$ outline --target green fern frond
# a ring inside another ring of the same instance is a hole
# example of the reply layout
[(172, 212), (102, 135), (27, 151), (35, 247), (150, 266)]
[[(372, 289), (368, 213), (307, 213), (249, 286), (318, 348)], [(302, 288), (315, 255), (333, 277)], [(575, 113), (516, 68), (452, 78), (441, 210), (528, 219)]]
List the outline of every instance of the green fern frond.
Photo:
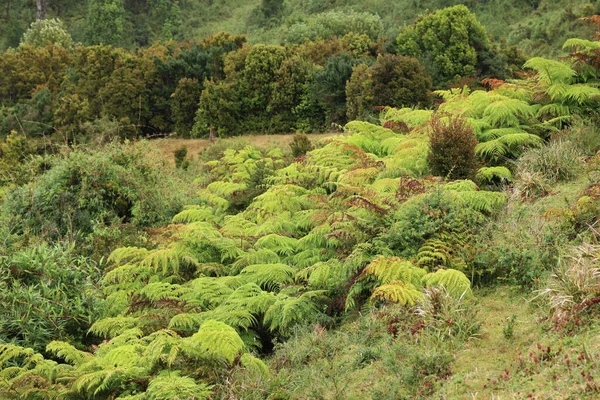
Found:
[(104, 337), (113, 338), (119, 335), (125, 331), (132, 328), (136, 327), (138, 323), (139, 319), (134, 317), (117, 316), (119, 317), (106, 318), (98, 321), (93, 324), (89, 331), (99, 336)]
[(298, 240), (296, 239), (276, 234), (270, 234), (260, 238), (256, 242), (255, 247), (262, 247), (270, 250), (276, 253), (281, 256), (289, 256), (293, 254), (297, 251), (298, 244)]
[(485, 157), (494, 158), (519, 154), (522, 148), (533, 147), (538, 147), (542, 145), (544, 141), (541, 137), (533, 134), (523, 133), (518, 134), (511, 134), (503, 136), (493, 140), (477, 144), (475, 151), (477, 154)]
[(219, 212), (212, 208), (204, 206), (188, 206), (182, 211), (173, 217), (172, 222), (175, 223), (207, 222), (215, 223), (219, 221), (221, 216)]
[(236, 331), (225, 323), (213, 320), (207, 320), (202, 325), (198, 332), (188, 338), (182, 339), (181, 344), (182, 351), (192, 358), (199, 359), (224, 359), (227, 363), (231, 365), (237, 356), (241, 354), (244, 348), (244, 343)]
[(150, 381), (146, 393), (146, 400), (162, 400), (183, 399), (206, 400), (210, 399), (213, 393), (212, 387), (204, 383), (197, 383), (193, 378), (180, 376), (180, 371), (162, 371), (159, 375)]
[(53, 353), (57, 356), (63, 359), (69, 363), (73, 365), (77, 366), (93, 358), (92, 354), (81, 351), (72, 346), (72, 345), (65, 342), (57, 341), (51, 341), (46, 347), (46, 351)]
[(455, 192), (455, 198), (465, 206), (477, 211), (484, 213), (491, 214), (501, 209), (506, 204), (507, 198), (504, 193), (484, 191), (474, 191), (470, 192)]
[(539, 77), (539, 79), (549, 85), (560, 83), (565, 83), (567, 84), (572, 83), (573, 79), (576, 75), (576, 72), (568, 65), (564, 63), (537, 57), (529, 59), (524, 65), (524, 68), (532, 69), (536, 71)]
[(182, 300), (192, 305), (200, 307), (204, 309), (212, 309), (220, 304), (235, 291), (225, 283), (224, 278), (201, 277), (191, 281), (186, 284), (189, 289), (189, 291), (181, 296), (181, 300)]
[(519, 127), (520, 121), (536, 116), (536, 107), (535, 107), (524, 101), (516, 99), (506, 98), (502, 100), (493, 102), (486, 107), (483, 113), (484, 120), (494, 127)]
[(293, 278), (295, 274), (295, 270), (290, 266), (283, 264), (254, 264), (256, 265), (251, 265), (245, 268), (240, 272), (240, 276), (244, 277), (249, 282), (253, 282), (267, 290), (276, 290), (282, 285), (293, 282)]
[(242, 367), (249, 371), (256, 376), (263, 378), (268, 378), (270, 374), (268, 368), (264, 362), (258, 358), (248, 353), (244, 353), (240, 359), (240, 364), (241, 362)]
[(570, 38), (565, 41), (562, 48), (564, 50), (571, 49), (579, 52), (587, 50), (596, 50), (600, 49), (600, 41), (593, 41), (577, 38)]
[(478, 140), (481, 142), (483, 142), (496, 139), (503, 136), (511, 134), (515, 134), (528, 133), (520, 128), (498, 128), (488, 129), (476, 135)]
[(383, 301), (397, 303), (404, 305), (413, 306), (422, 298), (422, 293), (411, 283), (406, 283), (402, 281), (394, 281), (387, 284), (383, 285), (375, 289), (370, 299), (371, 303), (378, 300)]
[(444, 287), (450, 294), (456, 297), (467, 296), (471, 296), (471, 285), (469, 279), (460, 271), (452, 269), (440, 269), (435, 272), (427, 274), (422, 278), (422, 282), (425, 287), (440, 286)]
[(190, 332), (191, 331), (196, 331), (199, 329), (206, 317), (205, 313), (181, 313), (172, 317), (167, 327), (174, 330)]
[(453, 249), (451, 245), (443, 240), (435, 239), (428, 239), (419, 249), (417, 255), (417, 265), (422, 268), (426, 268), (430, 271), (438, 267), (452, 267), (453, 262)]
[(111, 253), (106, 261), (116, 264), (114, 265), (120, 265), (126, 263), (134, 263), (139, 262), (145, 258), (149, 254), (149, 250), (143, 248), (133, 247), (125, 247), (121, 248), (118, 248)]
[(458, 180), (442, 185), (443, 189), (452, 191), (457, 192), (471, 192), (479, 190), (478, 186), (474, 182), (470, 180)]
[(478, 170), (477, 174), (477, 178), (483, 181), (487, 182), (491, 182), (495, 178), (509, 182), (511, 182), (513, 178), (511, 171), (507, 168), (502, 166), (497, 166), (495, 167), (483, 167)]
[(381, 256), (376, 258), (363, 270), (363, 274), (374, 277), (379, 282), (382, 284), (386, 284), (395, 281), (401, 281), (412, 284), (418, 285), (421, 279), (427, 272), (420, 268), (415, 267), (411, 262), (398, 257), (383, 257)]
[(156, 302), (162, 300), (176, 300), (183, 295), (189, 291), (189, 289), (176, 284), (172, 284), (165, 282), (154, 282), (146, 285), (140, 292), (140, 294), (146, 297), (151, 301)]
[(292, 297), (282, 294), (278, 295), (276, 301), (267, 311), (264, 316), (264, 323), (268, 326), (270, 331), (276, 331), (285, 336), (289, 335), (294, 325), (301, 323), (305, 323), (310, 320), (321, 311), (318, 302), (324, 299), (325, 291), (311, 291), (303, 294), (299, 297)]
[(279, 254), (272, 250), (267, 248), (261, 248), (257, 249), (251, 249), (239, 256), (236, 260), (231, 266), (231, 268), (234, 273), (238, 273), (247, 266), (257, 264), (277, 264), (282, 262), (281, 258)]

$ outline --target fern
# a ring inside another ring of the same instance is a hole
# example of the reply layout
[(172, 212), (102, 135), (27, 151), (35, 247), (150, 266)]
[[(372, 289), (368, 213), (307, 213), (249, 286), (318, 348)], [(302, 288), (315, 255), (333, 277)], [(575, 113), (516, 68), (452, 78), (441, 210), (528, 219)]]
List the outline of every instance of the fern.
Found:
[(576, 73), (571, 67), (564, 63), (537, 57), (529, 59), (524, 65), (524, 68), (529, 68), (536, 71), (541, 81), (549, 85), (560, 83), (571, 84), (576, 74)]
[(536, 107), (533, 106), (522, 100), (516, 99), (506, 98), (501, 100), (493, 102), (486, 107), (483, 113), (484, 120), (491, 125), (497, 127), (519, 127), (520, 121), (536, 116)]
[(474, 191), (470, 192), (455, 192), (454, 196), (459, 202), (472, 209), (487, 214), (491, 214), (501, 209), (506, 204), (507, 198), (504, 193), (483, 191)]
[(205, 359), (209, 358), (218, 359), (222, 359), (231, 365), (234, 361), (242, 352), (244, 348), (244, 343), (236, 331), (231, 327), (224, 323), (213, 320), (207, 320), (202, 325), (198, 332), (188, 338), (182, 339), (181, 349), (187, 355), (195, 359)]
[(150, 381), (146, 393), (146, 399), (151, 400), (193, 399), (198, 400), (210, 399), (212, 395), (212, 387), (204, 383), (198, 383), (193, 379), (189, 377), (181, 377), (179, 371), (161, 371), (163, 372)]
[(407, 283), (400, 281), (394, 281), (387, 284), (383, 285), (375, 289), (370, 299), (373, 302), (378, 300), (412, 306), (416, 304), (422, 298), (422, 293), (411, 283)]
[(119, 335), (125, 331), (132, 328), (136, 326), (138, 322), (138, 318), (133, 317), (129, 317), (119, 316), (120, 317), (106, 318), (101, 320), (94, 323), (89, 331), (99, 336), (113, 338)]
[(456, 297), (467, 296), (471, 295), (470, 281), (462, 272), (452, 269), (440, 269), (435, 272), (427, 274), (421, 279), (425, 287), (442, 286), (452, 295)]
[(303, 294), (299, 297), (293, 297), (282, 294), (278, 295), (276, 301), (266, 312), (264, 316), (264, 323), (268, 326), (271, 331), (276, 331), (285, 336), (289, 335), (294, 325), (301, 323), (305, 323), (312, 320), (321, 310), (317, 302), (324, 299), (325, 291), (311, 291)]
[(256, 376), (263, 378), (269, 378), (269, 370), (265, 363), (261, 360), (248, 353), (244, 353), (240, 359), (240, 362), (242, 366)]
[(221, 220), (221, 214), (213, 209), (209, 207), (203, 206), (188, 206), (182, 211), (173, 217), (172, 222), (177, 223), (208, 222), (215, 223)]
[(288, 237), (275, 234), (270, 234), (260, 238), (255, 245), (257, 247), (263, 247), (272, 251), (276, 253), (281, 256), (288, 256), (294, 254), (297, 250), (298, 244), (298, 240), (293, 238)]
[(503, 181), (511, 182), (513, 178), (512, 174), (508, 168), (501, 166), (495, 167), (483, 167), (478, 170), (477, 174), (477, 178), (481, 180), (486, 182), (490, 182), (495, 179), (499, 179)]
[(293, 268), (284, 264), (254, 264), (256, 265), (251, 265), (243, 269), (239, 274), (249, 282), (253, 282), (266, 289), (267, 290), (275, 290), (285, 284), (293, 282), (293, 279), (295, 272)]
[(397, 257), (376, 257), (364, 270), (362, 275), (373, 276), (380, 284), (387, 284), (396, 281), (400, 281), (418, 286), (422, 277), (427, 273), (425, 270), (416, 267), (410, 262)]
[(80, 365), (88, 361), (92, 358), (92, 354), (88, 353), (78, 350), (70, 344), (64, 342), (56, 341), (52, 341), (46, 346), (46, 351), (53, 353), (57, 356), (63, 359), (69, 363), (76, 366)]
[(480, 143), (476, 146), (475, 151), (478, 155), (491, 158), (496, 158), (508, 156), (516, 156), (521, 152), (523, 148), (534, 147), (539, 147), (544, 143), (543, 139), (536, 135), (525, 133), (517, 133), (515, 134), (509, 134), (486, 142)]

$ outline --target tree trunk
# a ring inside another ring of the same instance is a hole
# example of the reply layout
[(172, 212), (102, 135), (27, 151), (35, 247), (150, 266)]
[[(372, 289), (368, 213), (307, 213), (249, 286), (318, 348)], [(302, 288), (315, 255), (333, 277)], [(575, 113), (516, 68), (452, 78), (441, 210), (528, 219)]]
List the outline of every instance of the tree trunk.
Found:
[(47, 9), (49, 0), (36, 0), (37, 10), (37, 20), (41, 20), (45, 19)]
[(216, 139), (216, 131), (214, 127), (210, 127), (209, 140), (210, 143), (213, 143)]

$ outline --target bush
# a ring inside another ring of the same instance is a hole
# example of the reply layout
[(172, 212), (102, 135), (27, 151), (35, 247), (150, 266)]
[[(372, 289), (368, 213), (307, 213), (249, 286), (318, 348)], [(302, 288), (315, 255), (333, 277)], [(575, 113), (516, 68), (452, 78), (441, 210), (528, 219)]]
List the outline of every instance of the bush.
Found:
[(550, 142), (547, 146), (535, 149), (531, 149), (524, 153), (519, 160), (519, 168), (521, 175), (530, 174), (539, 174), (543, 176), (549, 184), (567, 181), (576, 178), (583, 169), (584, 164), (582, 154), (578, 147), (572, 141), (558, 139)]
[(0, 326), (0, 343), (13, 343), (32, 348), (37, 351), (44, 351), (47, 344), (53, 340), (74, 340), (76, 346), (87, 340), (87, 332), (92, 322), (102, 314), (103, 299), (96, 285), (102, 273), (97, 264), (87, 258), (76, 255), (74, 245), (53, 245), (41, 244), (0, 258)]
[(189, 166), (189, 162), (186, 158), (188, 151), (187, 147), (184, 145), (174, 151), (174, 156), (175, 164), (176, 168), (180, 168), (185, 169)]
[(307, 136), (303, 134), (295, 134), (290, 144), (291, 149), (293, 157), (297, 158), (304, 155), (308, 152), (314, 149), (314, 147)]
[(429, 147), (429, 152), (427, 158), (431, 171), (434, 175), (447, 177), (451, 179), (467, 179), (471, 178), (475, 175), (477, 168), (477, 163), (475, 159), (475, 147), (477, 144), (473, 129), (464, 118), (457, 116), (442, 117), (435, 115), (430, 122)]
[(166, 223), (180, 210), (186, 199), (187, 186), (168, 175), (163, 165), (151, 162), (152, 157), (148, 157), (148, 144), (112, 144), (97, 152), (77, 150), (56, 157), (51, 169), (24, 186), (8, 191), (2, 210), (5, 221), (12, 219), (15, 233), (39, 235), (51, 241), (63, 238), (81, 241), (96, 230), (113, 224), (128, 223), (140, 228)]
[(354, 68), (352, 75), (346, 86), (347, 106), (347, 114), (349, 119), (364, 118), (378, 113), (377, 109), (385, 106), (398, 107), (408, 107), (412, 106), (427, 107), (432, 104), (431, 81), (424, 68), (415, 58), (398, 56), (391, 54), (379, 55), (375, 64), (369, 67), (363, 64)]

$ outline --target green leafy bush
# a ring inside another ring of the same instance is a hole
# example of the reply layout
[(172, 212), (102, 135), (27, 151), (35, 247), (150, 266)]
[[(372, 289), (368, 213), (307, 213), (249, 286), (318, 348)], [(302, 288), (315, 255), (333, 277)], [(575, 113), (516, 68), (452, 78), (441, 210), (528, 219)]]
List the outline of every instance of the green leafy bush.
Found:
[(427, 158), (431, 170), (434, 175), (447, 177), (451, 179), (468, 179), (473, 178), (477, 169), (477, 163), (475, 155), (475, 148), (477, 144), (473, 129), (464, 118), (457, 116), (442, 117), (435, 115), (430, 122), (429, 143), (429, 152)]
[(365, 65), (360, 65), (354, 68), (352, 75), (346, 86), (347, 106), (347, 115), (349, 119), (363, 119), (370, 115), (377, 114), (379, 109), (385, 106), (396, 107), (410, 107), (414, 106), (427, 107), (432, 104), (431, 85), (431, 80), (419, 62), (414, 58), (386, 54), (379, 56), (374, 64), (369, 67)]

